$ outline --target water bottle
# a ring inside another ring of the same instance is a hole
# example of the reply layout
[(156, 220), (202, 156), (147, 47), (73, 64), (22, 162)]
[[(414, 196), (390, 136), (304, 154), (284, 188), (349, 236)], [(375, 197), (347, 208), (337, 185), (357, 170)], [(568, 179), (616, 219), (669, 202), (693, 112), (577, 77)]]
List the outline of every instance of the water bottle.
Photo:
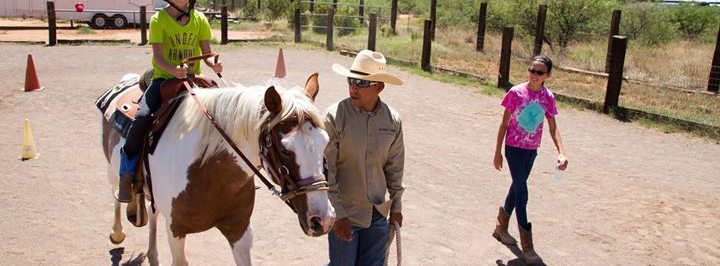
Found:
[(563, 177), (563, 170), (559, 169), (559, 164), (556, 164), (555, 168), (554, 177), (556, 181), (561, 181)]

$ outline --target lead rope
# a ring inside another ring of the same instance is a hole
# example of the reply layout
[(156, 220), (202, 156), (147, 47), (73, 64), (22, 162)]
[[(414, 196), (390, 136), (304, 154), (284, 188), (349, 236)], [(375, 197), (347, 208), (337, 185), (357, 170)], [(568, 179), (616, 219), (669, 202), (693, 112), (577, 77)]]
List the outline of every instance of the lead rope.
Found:
[(384, 266), (388, 266), (389, 255), (391, 246), (394, 238), (397, 238), (396, 245), (396, 252), (397, 265), (400, 266), (401, 264), (402, 259), (401, 248), (401, 238), (400, 227), (399, 225), (396, 221), (393, 226), (389, 228), (388, 240), (387, 241), (385, 255), (385, 261)]

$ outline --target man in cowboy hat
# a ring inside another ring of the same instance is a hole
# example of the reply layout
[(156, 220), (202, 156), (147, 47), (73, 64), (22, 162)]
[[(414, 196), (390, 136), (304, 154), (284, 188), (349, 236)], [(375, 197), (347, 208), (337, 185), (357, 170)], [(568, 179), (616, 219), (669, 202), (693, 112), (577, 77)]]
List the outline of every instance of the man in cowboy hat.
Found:
[(364, 50), (357, 54), (349, 70), (335, 63), (331, 68), (337, 73), (348, 78), (349, 97), (334, 104), (326, 109), (325, 128), (330, 137), (325, 153), (328, 181), (330, 185), (329, 198), (336, 212), (337, 218), (329, 235), (329, 249), (330, 265), (384, 265), (385, 247), (388, 235), (388, 216), (390, 226), (402, 226), (401, 196), (404, 190), (402, 182), (404, 163), (404, 150), (402, 125), (399, 114), (384, 102), (380, 100), (379, 93), (383, 91), (385, 84), (402, 85), (402, 80), (386, 72), (386, 59), (381, 53)]

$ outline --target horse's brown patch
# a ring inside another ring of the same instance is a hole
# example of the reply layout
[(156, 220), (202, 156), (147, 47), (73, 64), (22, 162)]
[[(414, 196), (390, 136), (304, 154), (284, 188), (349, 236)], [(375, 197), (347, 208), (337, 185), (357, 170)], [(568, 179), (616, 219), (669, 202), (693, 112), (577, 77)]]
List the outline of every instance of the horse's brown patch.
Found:
[(186, 188), (172, 200), (172, 210), (170, 216), (172, 220), (170, 228), (174, 237), (184, 237), (188, 234), (204, 231), (216, 226), (232, 245), (242, 237), (248, 227), (253, 209), (255, 196), (254, 181), (235, 162), (234, 157), (226, 150), (207, 159), (205, 163), (201, 165), (201, 157), (188, 167), (188, 182)]

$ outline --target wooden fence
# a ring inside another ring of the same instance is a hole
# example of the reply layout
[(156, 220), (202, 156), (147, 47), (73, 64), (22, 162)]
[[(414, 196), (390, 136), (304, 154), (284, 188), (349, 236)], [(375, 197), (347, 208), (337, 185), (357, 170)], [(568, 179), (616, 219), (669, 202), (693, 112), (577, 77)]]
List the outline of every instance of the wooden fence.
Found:
[[(620, 10), (615, 10), (612, 15), (606, 63), (606, 73), (592, 73), (590, 74), (608, 78), (605, 99), (601, 109), (605, 113), (611, 113), (615, 110), (626, 110), (621, 113), (630, 114), (637, 114), (642, 112), (619, 107), (618, 103), (623, 81), (624, 65), (628, 41), (626, 37), (619, 35), (619, 28), (621, 16)], [(432, 67), (430, 62), (432, 41), (435, 34), (435, 22), (430, 19), (425, 21), (423, 37), (422, 55), (420, 66), (423, 70), (430, 72), (434, 71), (447, 72), (462, 76), (470, 76), (480, 80), (485, 80), (485, 78), (466, 73)], [(509, 79), (511, 48), (514, 31), (512, 27), (506, 27), (503, 31), (502, 45), (497, 87), (508, 89), (512, 84)], [(719, 27), (714, 54), (708, 79), (707, 94), (717, 95), (720, 88), (720, 29)], [(542, 42), (544, 38), (544, 29), (547, 6), (539, 4), (533, 54), (542, 54)], [(483, 2), (480, 6), (478, 24), (476, 50), (480, 52), (484, 50), (487, 4)], [(47, 2), (48, 13), (49, 45), (51, 46), (57, 43), (54, 2)], [(377, 14), (371, 13), (368, 29), (368, 49), (374, 50), (376, 43)], [(227, 6), (221, 6), (221, 45), (235, 40), (229, 40), (227, 36)], [(295, 10), (294, 16), (295, 28), (295, 42), (302, 42), (301, 10)], [(326, 32), (327, 36), (325, 45), (328, 50), (334, 50), (333, 35), (333, 27), (327, 27)], [(142, 45), (147, 43), (146, 34), (147, 24), (143, 19), (140, 26)], [(397, 16), (396, 0), (392, 0), (391, 24), (394, 32), (394, 21)], [(333, 25), (334, 14), (335, 8), (328, 8), (327, 25)], [(431, 19), (434, 12), (437, 1), (433, 0), (431, 4)], [(145, 9), (141, 7), (141, 18), (144, 18)], [(573, 97), (560, 95), (558, 98), (568, 99)], [(364, 13), (360, 13), (359, 17), (364, 19)], [(569, 71), (575, 70), (564, 68)]]

